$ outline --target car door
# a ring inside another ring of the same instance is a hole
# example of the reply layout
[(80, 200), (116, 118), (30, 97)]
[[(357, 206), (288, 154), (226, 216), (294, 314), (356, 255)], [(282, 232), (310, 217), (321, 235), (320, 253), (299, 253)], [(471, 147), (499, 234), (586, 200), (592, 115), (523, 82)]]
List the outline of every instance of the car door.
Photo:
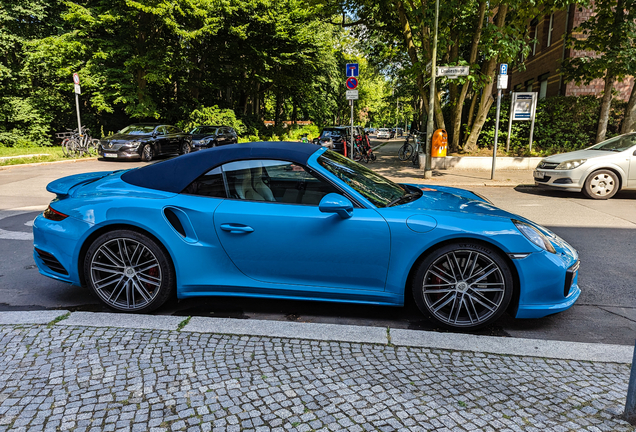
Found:
[(154, 134), (154, 145), (156, 154), (162, 154), (168, 152), (169, 147), (169, 143), (167, 140), (167, 135), (166, 130), (164, 125), (156, 127)]
[(258, 281), (289, 284), (291, 289), (305, 289), (310, 286), (317, 287), (382, 291), (385, 285), (390, 251), (390, 234), (387, 222), (373, 209), (355, 208), (352, 217), (345, 219), (337, 214), (320, 212), (318, 204), (327, 193), (339, 192), (334, 186), (310, 174), (303, 166), (286, 161), (253, 160), (232, 162), (222, 167), (229, 195), (234, 198), (223, 201), (214, 212), (214, 225), (221, 244), (229, 257), (244, 274)]
[(169, 152), (173, 153), (178, 152), (180, 147), (182, 136), (181, 131), (177, 128), (173, 126), (165, 126), (167, 134), (167, 140), (169, 148)]

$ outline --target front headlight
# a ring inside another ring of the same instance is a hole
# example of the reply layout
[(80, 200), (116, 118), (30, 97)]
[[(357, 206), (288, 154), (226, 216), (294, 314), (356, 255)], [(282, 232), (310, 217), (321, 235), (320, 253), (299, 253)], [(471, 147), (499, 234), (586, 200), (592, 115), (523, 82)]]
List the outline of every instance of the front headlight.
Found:
[(547, 251), (553, 253), (557, 253), (554, 247), (547, 236), (531, 225), (517, 220), (512, 220), (512, 221), (520, 232), (531, 242), (540, 248)]
[(210, 139), (203, 139), (198, 142), (202, 145), (207, 145), (210, 141)]
[(140, 142), (127, 142), (123, 145), (130, 147), (133, 150), (137, 150), (140, 145)]
[(558, 170), (569, 170), (574, 169), (586, 162), (586, 159), (575, 159), (577, 160), (572, 160), (563, 162), (558, 165), (555, 169)]

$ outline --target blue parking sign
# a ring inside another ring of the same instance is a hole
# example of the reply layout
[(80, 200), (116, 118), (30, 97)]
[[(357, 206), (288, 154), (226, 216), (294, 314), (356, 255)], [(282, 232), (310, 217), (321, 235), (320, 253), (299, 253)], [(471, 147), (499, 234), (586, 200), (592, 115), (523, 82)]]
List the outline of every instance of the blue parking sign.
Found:
[(501, 65), (500, 63), (500, 69), (499, 74), (502, 75), (507, 75), (508, 68), (508, 64), (506, 64), (502, 63)]
[(359, 73), (358, 63), (353, 63), (349, 64), (346, 64), (346, 76), (349, 77), (356, 77), (360, 74)]

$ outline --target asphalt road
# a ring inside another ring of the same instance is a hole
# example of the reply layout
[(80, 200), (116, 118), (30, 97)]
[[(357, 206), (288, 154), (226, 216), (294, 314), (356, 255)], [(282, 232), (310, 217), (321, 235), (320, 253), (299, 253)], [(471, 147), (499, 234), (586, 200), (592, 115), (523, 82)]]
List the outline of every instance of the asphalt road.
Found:
[[(566, 312), (536, 320), (516, 320), (505, 316), (491, 327), (478, 333), (516, 337), (632, 345), (636, 337), (636, 213), (636, 193), (621, 193), (609, 201), (593, 201), (576, 194), (540, 191), (531, 187), (487, 187), (472, 186), (466, 187), (489, 198), (498, 206), (529, 218), (551, 229), (579, 250), (582, 262), (579, 282), (583, 292), (577, 304)], [(106, 310), (88, 290), (69, 286), (39, 275), (33, 261), (31, 226), (33, 218), (44, 209), (53, 196), (44, 189), (48, 182), (63, 176), (81, 172), (120, 169), (142, 165), (134, 162), (119, 162), (92, 161), (17, 167), (0, 170), (0, 305), (0, 310), (27, 310), (63, 308), (73, 310), (97, 311)], [(337, 304), (313, 302), (219, 298), (177, 301), (163, 307), (158, 314), (207, 316), (300, 321), (436, 330), (431, 324), (423, 319), (412, 304), (399, 308)], [(382, 157), (382, 148), (377, 153)]]

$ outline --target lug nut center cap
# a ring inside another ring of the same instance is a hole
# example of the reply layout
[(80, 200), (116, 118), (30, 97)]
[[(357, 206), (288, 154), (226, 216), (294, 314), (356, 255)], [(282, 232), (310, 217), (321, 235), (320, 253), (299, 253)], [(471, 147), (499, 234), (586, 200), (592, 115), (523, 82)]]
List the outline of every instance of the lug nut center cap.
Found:
[(131, 277), (135, 274), (135, 270), (129, 267), (125, 271), (126, 276)]
[(456, 288), (458, 291), (463, 292), (468, 291), (466, 290), (470, 287), (469, 286), (466, 282), (461, 282), (457, 283)]

